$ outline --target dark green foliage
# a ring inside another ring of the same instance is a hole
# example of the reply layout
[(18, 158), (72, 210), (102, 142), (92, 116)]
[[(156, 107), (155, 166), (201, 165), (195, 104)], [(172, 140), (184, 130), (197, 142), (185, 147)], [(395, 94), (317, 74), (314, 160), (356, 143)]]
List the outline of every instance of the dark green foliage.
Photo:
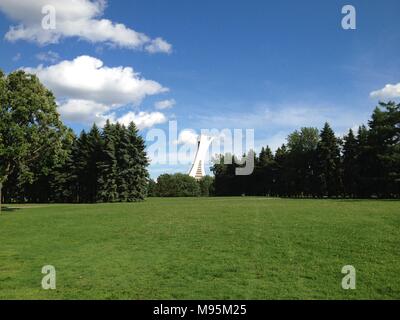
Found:
[(0, 190), (3, 183), (5, 190), (5, 197), (9, 197), (11, 192), (17, 193), (16, 199), (29, 201), (44, 202), (48, 201), (52, 191), (49, 182), (49, 178), (54, 167), (65, 160), (67, 153), (62, 147), (65, 140), (69, 139), (69, 132), (60, 120), (53, 94), (42, 85), (36, 76), (27, 74), (23, 71), (17, 71), (6, 76), (0, 71)]
[(352, 130), (350, 128), (348, 135), (344, 137), (343, 156), (343, 180), (344, 192), (350, 197), (354, 197), (358, 192), (359, 170), (358, 163), (358, 143), (356, 138)]
[(82, 132), (79, 138), (74, 142), (69, 158), (63, 167), (58, 169), (54, 183), (55, 190), (62, 190), (61, 194), (56, 195), (55, 201), (81, 202), (85, 203), (104, 202), (129, 202), (143, 200), (146, 195), (148, 175), (147, 168), (148, 162), (143, 139), (138, 135), (138, 131), (133, 123), (127, 128), (120, 124), (111, 124), (108, 120), (102, 132), (94, 124), (89, 133)]
[(316, 151), (317, 159), (317, 164), (316, 168), (319, 182), (319, 189), (320, 195), (332, 197), (333, 196), (339, 196), (342, 190), (341, 171), (340, 144), (329, 124), (325, 123), (320, 135), (320, 140)]
[(210, 176), (206, 176), (204, 177), (198, 181), (200, 188), (200, 195), (203, 196), (207, 197), (208, 196), (213, 196), (214, 194), (214, 178)]
[[(83, 131), (78, 138), (61, 123), (53, 94), (44, 87), (35, 76), (18, 71), (6, 76), (0, 70), (0, 189), (4, 183), (4, 197), (9, 202), (88, 202), (135, 201), (145, 199), (148, 175), (147, 168), (148, 164), (144, 142), (133, 123), (126, 128), (124, 125), (107, 123), (102, 131), (95, 124), (88, 133)], [(0, 194), (0, 201), (4, 198)]]
[(147, 189), (147, 185), (149, 177), (147, 167), (149, 164), (146, 153), (145, 148), (145, 143), (142, 137), (138, 134), (138, 130), (132, 121), (127, 128), (127, 138), (128, 142), (127, 147), (128, 162), (128, 166), (127, 173), (125, 178), (127, 182), (128, 187), (127, 198), (128, 201), (132, 201), (143, 200), (146, 195)]
[(115, 144), (115, 136), (113, 135), (114, 127), (107, 121), (102, 133), (103, 146), (101, 155), (97, 166), (100, 172), (98, 178), (99, 189), (98, 192), (98, 200), (102, 202), (114, 202), (118, 198), (116, 177), (118, 168), (117, 164)]
[(221, 161), (213, 166), (212, 170), (215, 176), (215, 195), (220, 196), (255, 195), (268, 195), (286, 197), (338, 197), (367, 198), (371, 197), (388, 198), (400, 198), (400, 104), (390, 103), (380, 103), (375, 110), (369, 123), (369, 127), (360, 126), (356, 138), (352, 130), (344, 137), (343, 149), (341, 140), (337, 138), (327, 122), (320, 133), (314, 128), (304, 128), (289, 135), (287, 144), (277, 149), (274, 156), (268, 147), (262, 149), (255, 162), (255, 169), (252, 175), (237, 177), (235, 173), (236, 164), (231, 162), (232, 155), (220, 156)]
[(147, 196), (150, 197), (156, 197), (158, 196), (157, 189), (157, 183), (152, 179), (151, 178), (148, 182), (147, 189)]
[(286, 172), (282, 172), (288, 183), (288, 195), (293, 196), (302, 196), (312, 194), (318, 189), (316, 172), (316, 156), (320, 138), (318, 129), (305, 127), (298, 131), (296, 131), (289, 136), (287, 145), (288, 151), (285, 168)]
[(400, 104), (396, 105), (393, 101), (388, 103), (382, 103), (375, 109), (369, 124), (370, 129), (367, 137), (368, 149), (364, 151), (370, 156), (368, 165), (370, 170), (369, 183), (374, 194), (380, 197), (390, 197), (399, 193), (400, 181)]
[(168, 174), (164, 174), (158, 177), (157, 182), (157, 195), (161, 197), (187, 197), (200, 196), (201, 192), (199, 183), (192, 177), (188, 175), (178, 173), (173, 175)]
[(398, 198), (400, 194), (400, 105), (393, 102), (381, 103), (374, 111), (368, 126), (360, 126), (356, 136), (351, 130), (341, 143), (327, 122), (320, 133), (317, 128), (304, 128), (289, 135), (287, 143), (273, 154), (269, 147), (262, 148), (259, 156), (255, 158), (255, 168), (250, 176), (237, 175), (235, 170), (246, 165), (231, 155), (221, 155), (218, 162), (212, 168), (215, 178), (206, 177), (199, 182), (188, 176), (180, 174), (160, 176), (157, 184), (149, 179), (147, 170), (148, 162), (145, 150), (145, 144), (133, 122), (127, 127), (107, 122), (102, 131), (95, 124), (89, 132), (82, 132), (78, 137), (61, 123), (53, 94), (42, 85), (36, 76), (18, 70), (6, 76), (0, 69), (0, 202), (4, 199), (9, 202), (95, 202), (138, 201), (147, 196), (191, 196), (226, 195), (231, 196), (250, 195), (296, 197), (361, 197)]

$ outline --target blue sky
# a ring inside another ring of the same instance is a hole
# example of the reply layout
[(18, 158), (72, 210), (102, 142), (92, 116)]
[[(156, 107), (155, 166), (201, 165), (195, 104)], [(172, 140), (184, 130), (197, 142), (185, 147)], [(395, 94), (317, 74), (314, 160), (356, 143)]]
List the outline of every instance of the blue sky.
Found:
[[(131, 119), (141, 120), (143, 136), (151, 128), (168, 128), (167, 120), (177, 120), (179, 130), (190, 128), (196, 130), (212, 128), (251, 128), (255, 130), (256, 148), (269, 143), (274, 149), (283, 142), (288, 133), (303, 126), (321, 126), (328, 120), (339, 134), (345, 133), (347, 129), (366, 122), (378, 100), (398, 99), (400, 88), (400, 42), (399, 23), (400, 2), (396, 0), (344, 1), (307, 0), (303, 1), (243, 1), (207, 0), (197, 1), (169, 0), (117, 1), (91, 1), (99, 6), (91, 6), (89, 0), (78, 0), (87, 13), (83, 18), (90, 22), (81, 27), (100, 28), (99, 20), (106, 19), (111, 24), (94, 32), (80, 33), (80, 27), (68, 20), (71, 15), (65, 14), (59, 0), (37, 1), (0, 0), (0, 31), (1, 37), (0, 68), (7, 72), (23, 67), (37, 73), (47, 85), (55, 88), (65, 122), (77, 131), (88, 128), (93, 117), (78, 113), (82, 108), (120, 119), (129, 113)], [(56, 81), (49, 67), (58, 66), (57, 72), (67, 72), (70, 67), (76, 71), (91, 63), (96, 66), (90, 72), (107, 67), (108, 71), (101, 74), (106, 84), (126, 81), (139, 89), (139, 93), (119, 92), (117, 88), (98, 91), (98, 87), (74, 92)], [(60, 24), (50, 40), (39, 29), (38, 34), (31, 32), (40, 23), (42, 2), (54, 4)], [(357, 30), (343, 30), (341, 26), (342, 15), (341, 10), (345, 4), (354, 5), (357, 13)], [(152, 165), (150, 169), (152, 178), (163, 172), (188, 171), (188, 165)], [(147, 35), (144, 40), (136, 41), (133, 34), (127, 29)], [(171, 101), (168, 109), (156, 108), (155, 104), (161, 101)], [(141, 75), (123, 73), (118, 67), (131, 68)], [(20, 33), (10, 33), (10, 26), (24, 26)], [(81, 56), (88, 56), (92, 60), (83, 60), (75, 65), (72, 61)], [(117, 23), (125, 25), (122, 33), (115, 27)], [(371, 96), (371, 92), (383, 89), (387, 84), (392, 86)], [(70, 24), (78, 29), (71, 32)], [(143, 78), (151, 82), (138, 81)]]

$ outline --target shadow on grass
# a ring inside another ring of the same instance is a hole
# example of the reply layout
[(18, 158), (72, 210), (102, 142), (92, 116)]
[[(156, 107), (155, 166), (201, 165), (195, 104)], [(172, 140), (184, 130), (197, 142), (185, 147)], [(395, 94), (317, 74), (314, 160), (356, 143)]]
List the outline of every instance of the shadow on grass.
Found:
[(21, 208), (10, 207), (6, 206), (2, 206), (1, 208), (1, 212), (15, 212), (21, 209)]
[(367, 198), (363, 199), (330, 199), (328, 200), (332, 200), (340, 202), (360, 202), (371, 201), (388, 202), (400, 202), (400, 199), (388, 199), (370, 198)]

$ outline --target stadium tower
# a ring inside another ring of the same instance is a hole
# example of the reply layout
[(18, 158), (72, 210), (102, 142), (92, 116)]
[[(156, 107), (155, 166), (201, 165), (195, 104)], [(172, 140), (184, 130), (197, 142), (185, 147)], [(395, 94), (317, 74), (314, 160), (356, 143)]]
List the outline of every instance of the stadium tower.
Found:
[(189, 172), (189, 175), (193, 177), (197, 180), (200, 180), (206, 175), (205, 170), (204, 164), (205, 162), (205, 158), (210, 145), (214, 138), (204, 135), (200, 135), (198, 139), (198, 146), (195, 158), (192, 166)]

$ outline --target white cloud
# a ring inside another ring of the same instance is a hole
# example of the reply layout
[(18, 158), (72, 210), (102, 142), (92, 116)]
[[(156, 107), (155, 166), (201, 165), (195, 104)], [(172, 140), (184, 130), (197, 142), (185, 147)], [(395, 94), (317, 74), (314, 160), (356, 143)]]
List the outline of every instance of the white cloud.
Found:
[(130, 67), (114, 67), (112, 68), (105, 66), (101, 60), (88, 56), (81, 56), (71, 61), (63, 61), (57, 64), (46, 67), (41, 65), (36, 68), (24, 68), (25, 71), (36, 74), (45, 85), (60, 99), (65, 98), (83, 100), (90, 100), (100, 104), (109, 105), (123, 105), (128, 104), (139, 105), (146, 96), (160, 94), (169, 90), (155, 81), (144, 79)]
[(144, 79), (130, 67), (106, 67), (101, 60), (88, 56), (81, 56), (71, 61), (62, 61), (57, 64), (45, 67), (41, 65), (35, 68), (23, 68), (27, 72), (36, 74), (45, 86), (52, 90), (59, 102), (59, 112), (65, 120), (87, 125), (95, 123), (102, 127), (108, 118), (112, 123), (118, 121), (128, 125), (132, 120), (141, 129), (148, 128), (166, 121), (165, 115), (160, 112), (128, 112), (118, 118), (116, 114), (128, 107), (138, 107), (147, 96), (156, 95), (169, 90), (155, 81)]
[[(4, 38), (10, 41), (25, 40), (44, 45), (52, 43), (57, 43), (60, 39), (68, 37), (76, 37), (94, 43), (108, 43), (115, 46), (132, 49), (145, 50), (151, 53), (161, 52), (168, 53), (172, 52), (172, 46), (161, 38), (152, 39), (146, 35), (129, 28), (123, 24), (114, 22), (110, 20), (101, 18), (107, 4), (106, 0), (26, 0), (22, 1), (8, 0), (0, 0), (0, 10), (19, 24), (10, 27)], [(56, 28), (48, 30), (42, 28), (42, 20), (45, 16), (42, 12), (42, 8), (48, 5), (53, 6), (56, 11)]]
[(400, 83), (396, 84), (388, 84), (383, 88), (379, 90), (371, 92), (370, 95), (373, 98), (383, 98), (381, 99), (390, 98), (399, 98), (400, 96)]
[(163, 114), (159, 112), (150, 112), (152, 113), (145, 112), (141, 112), (137, 113), (133, 112), (129, 112), (116, 120), (118, 121), (118, 122), (125, 125), (129, 125), (130, 122), (134, 122), (138, 128), (139, 129), (151, 128), (152, 127), (158, 124), (164, 123), (168, 120), (167, 119), (164, 114)]
[(162, 52), (170, 54), (172, 51), (172, 45), (167, 42), (161, 38), (159, 37), (150, 42), (149, 44), (145, 46), (145, 50), (149, 52), (150, 53), (155, 53)]
[(41, 61), (55, 63), (60, 60), (59, 54), (50, 50), (50, 51), (38, 53), (36, 56), (37, 59)]
[(118, 122), (127, 126), (133, 121), (139, 129), (150, 128), (158, 124), (168, 121), (165, 115), (159, 112), (140, 112), (136, 113), (131, 111), (119, 117), (116, 116), (115, 112), (119, 107), (112, 107), (94, 102), (89, 100), (82, 100), (70, 99), (59, 104), (58, 110), (64, 119), (70, 121), (87, 125), (95, 123), (101, 127), (105, 125), (106, 121), (108, 120), (112, 123)]
[(95, 123), (100, 126), (103, 126), (108, 118), (113, 123), (115, 120), (115, 114), (110, 112), (112, 108), (106, 105), (101, 104), (88, 100), (84, 100), (70, 99), (59, 104), (58, 110), (62, 117), (66, 120), (77, 123), (84, 124), (91, 124)]
[(174, 143), (178, 145), (182, 144), (187, 145), (197, 145), (199, 135), (193, 130), (189, 129), (184, 129), (186, 130), (182, 130), (179, 135), (178, 140), (174, 141)]
[(173, 107), (176, 103), (177, 102), (173, 99), (169, 99), (171, 100), (165, 100), (156, 102), (155, 104), (155, 108), (159, 110), (169, 109)]

